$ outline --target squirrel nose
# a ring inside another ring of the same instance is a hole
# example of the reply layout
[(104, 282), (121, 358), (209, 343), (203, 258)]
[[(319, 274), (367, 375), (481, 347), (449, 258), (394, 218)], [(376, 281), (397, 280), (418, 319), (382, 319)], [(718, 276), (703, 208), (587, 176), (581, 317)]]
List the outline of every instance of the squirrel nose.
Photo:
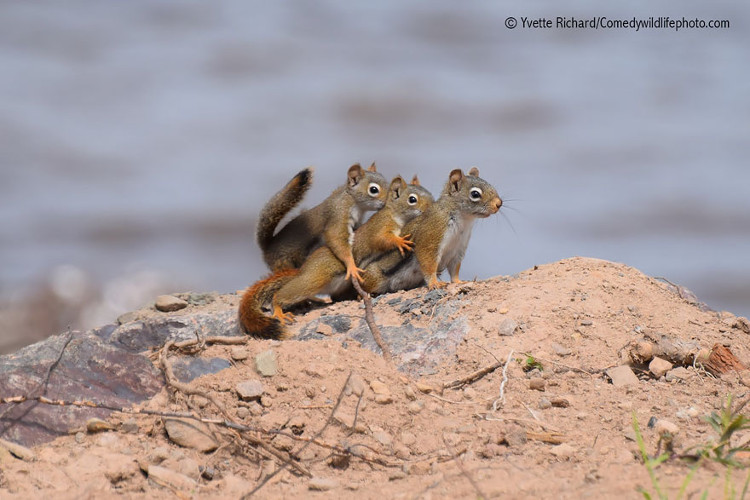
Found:
[(493, 206), (496, 212), (497, 211), (498, 211), (502, 205), (502, 199), (498, 197), (493, 200)]

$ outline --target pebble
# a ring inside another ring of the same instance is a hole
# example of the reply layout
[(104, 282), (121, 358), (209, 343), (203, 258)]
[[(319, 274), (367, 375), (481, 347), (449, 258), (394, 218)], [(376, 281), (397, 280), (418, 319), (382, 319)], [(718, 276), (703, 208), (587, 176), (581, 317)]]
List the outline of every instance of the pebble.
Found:
[(412, 401), (416, 400), (416, 394), (412, 388), (412, 387), (407, 385), (404, 389), (404, 393), (407, 398), (408, 399)]
[(308, 483), (308, 489), (314, 491), (328, 491), (337, 488), (339, 485), (338, 481), (330, 478), (317, 477), (313, 477)]
[(612, 384), (617, 387), (633, 385), (637, 385), (639, 381), (637, 377), (629, 366), (623, 365), (613, 368), (606, 371), (607, 376), (612, 380)]
[(498, 332), (500, 336), (513, 336), (516, 332), (518, 328), (517, 322), (510, 318), (505, 318), (498, 327)]
[(235, 347), (231, 349), (230, 355), (233, 360), (238, 361), (242, 361), (248, 358), (250, 356), (246, 348), (240, 347)]
[(264, 392), (263, 383), (259, 380), (249, 380), (238, 383), (236, 387), (236, 391), (241, 399), (247, 401), (258, 399), (262, 396)]
[(649, 364), (649, 370), (654, 377), (658, 379), (665, 375), (670, 370), (674, 367), (670, 362), (658, 357), (654, 357)]
[(581, 326), (591, 326), (593, 325), (593, 321), (589, 320), (582, 320), (580, 323)]
[(180, 310), (186, 308), (189, 304), (184, 300), (179, 298), (171, 295), (161, 295), (156, 298), (155, 302), (155, 306), (157, 310), (164, 312), (171, 312)]
[(168, 487), (170, 489), (179, 491), (195, 489), (199, 484), (189, 477), (161, 466), (155, 465), (149, 465), (147, 471), (149, 479), (160, 485)]
[(406, 478), (407, 474), (402, 470), (397, 469), (391, 472), (388, 477), (389, 481), (392, 481)]
[(434, 388), (428, 384), (417, 381), (415, 384), (418, 390), (423, 393), (428, 394), (432, 392), (433, 392)]
[(30, 449), (21, 445), (2, 439), (0, 439), (0, 447), (4, 448), (8, 451), (13, 455), (18, 458), (25, 461), (32, 461), (36, 460), (36, 454)]
[(388, 433), (381, 429), (378, 429), (372, 433), (372, 437), (382, 445), (388, 447), (392, 446), (392, 437)]
[(668, 434), (672, 436), (676, 436), (680, 432), (680, 428), (675, 424), (667, 420), (663, 419), (659, 419), (656, 423), (654, 428), (657, 433), (661, 436)]
[(243, 407), (239, 407), (236, 413), (238, 418), (243, 420), (249, 416), (250, 412), (249, 408)]
[(90, 418), (86, 423), (86, 429), (88, 433), (95, 433), (112, 430), (115, 428), (112, 425), (105, 421), (101, 419), (97, 418)]
[(553, 407), (566, 408), (570, 406), (570, 402), (566, 398), (560, 397), (556, 397), (551, 400), (551, 403)]
[(384, 404), (389, 404), (393, 402), (393, 397), (389, 394), (376, 394), (375, 399), (376, 403), (386, 405)]
[(542, 378), (532, 378), (529, 382), (529, 388), (532, 390), (545, 391), (546, 381)]
[(670, 382), (678, 380), (685, 380), (691, 377), (691, 372), (687, 368), (680, 366), (669, 371), (666, 375), (666, 380)]
[(407, 411), (411, 414), (417, 414), (421, 412), (424, 407), (424, 403), (420, 401), (413, 401), (407, 405)]
[(198, 450), (204, 452), (209, 452), (218, 448), (218, 443), (207, 425), (192, 419), (167, 418), (163, 421), (170, 440), (184, 447)]
[(140, 429), (135, 419), (131, 418), (122, 423), (120, 428), (122, 432), (134, 434), (138, 433)]
[(745, 370), (741, 372), (740, 373), (740, 383), (745, 386), (750, 388), (750, 370)]
[(514, 427), (514, 428), (505, 433), (505, 440), (509, 447), (518, 447), (523, 446), (527, 441), (526, 432), (523, 428)]
[(562, 443), (562, 444), (554, 446), (551, 448), (550, 452), (554, 455), (559, 458), (570, 458), (576, 454), (576, 449), (568, 443)]
[(377, 380), (370, 381), (370, 386), (375, 394), (378, 395), (390, 394), (390, 391), (387, 385)]
[(572, 352), (571, 350), (565, 347), (560, 344), (552, 342), (551, 347), (552, 349), (558, 356), (562, 357), (570, 355)]
[(330, 336), (334, 334), (334, 330), (333, 329), (329, 324), (323, 323), (318, 323), (318, 325), (316, 329), (316, 333), (321, 334), (325, 336)]
[(278, 368), (277, 366), (276, 355), (274, 351), (269, 349), (260, 353), (255, 357), (256, 369), (258, 373), (265, 377), (271, 377), (276, 375)]
[(547, 409), (552, 407), (552, 404), (550, 400), (546, 398), (541, 398), (537, 406), (541, 409)]

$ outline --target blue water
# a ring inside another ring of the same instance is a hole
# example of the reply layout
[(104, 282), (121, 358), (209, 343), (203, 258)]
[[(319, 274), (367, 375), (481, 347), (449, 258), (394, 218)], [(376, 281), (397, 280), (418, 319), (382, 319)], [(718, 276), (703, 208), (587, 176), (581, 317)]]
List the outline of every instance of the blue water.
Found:
[[(179, 286), (230, 291), (242, 288), (266, 272), (254, 242), (255, 219), (264, 201), (299, 169), (314, 164), (317, 176), (306, 205), (315, 204), (343, 180), (350, 163), (376, 161), (386, 176), (419, 174), (425, 186), (438, 193), (451, 168), (476, 166), (507, 200), (504, 216), (478, 221), (462, 269), (462, 279), (511, 273), (578, 254), (619, 261), (687, 286), (714, 308), (750, 315), (750, 125), (750, 66), (749, 5), (736, 2), (631, 2), (618, 5), (474, 2), (380, 2), (357, 5), (341, 2), (234, 2), (2, 2), (0, 14), (0, 291), (23, 288), (62, 264), (73, 264), (105, 282), (136, 267), (158, 270)], [(503, 23), (507, 16), (697, 17), (731, 20), (728, 30), (508, 30)]]

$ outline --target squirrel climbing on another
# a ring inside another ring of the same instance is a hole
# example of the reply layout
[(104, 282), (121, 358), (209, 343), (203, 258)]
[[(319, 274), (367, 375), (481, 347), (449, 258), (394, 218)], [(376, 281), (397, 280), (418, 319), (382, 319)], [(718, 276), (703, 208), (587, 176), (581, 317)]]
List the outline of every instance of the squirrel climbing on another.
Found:
[(318, 205), (299, 214), (274, 235), (274, 231), (281, 220), (301, 201), (311, 184), (312, 168), (307, 168), (301, 171), (265, 205), (260, 214), (256, 235), (266, 263), (273, 272), (299, 268), (313, 251), (321, 245), (327, 246), (346, 267), (347, 278), (352, 275), (361, 280), (360, 270), (355, 266), (351, 250), (351, 240), (354, 230), (362, 223), (365, 213), (382, 208), (385, 202), (387, 180), (377, 171), (374, 162), (366, 171), (358, 164), (352, 165), (347, 172), (347, 182), (333, 191), (331, 195)]
[[(329, 247), (323, 246), (314, 251), (298, 270), (282, 270), (255, 284), (244, 293), (239, 306), (239, 322), (245, 333), (266, 338), (285, 338), (284, 324), (292, 320), (293, 316), (283, 310), (319, 294), (340, 295), (351, 286), (346, 268)], [(407, 222), (423, 213), (433, 202), (433, 196), (420, 185), (417, 176), (408, 186), (399, 175), (391, 181), (385, 206), (354, 232), (352, 251), (357, 266), (364, 266), (383, 253), (392, 250), (400, 256), (412, 250), (413, 245), (408, 235), (402, 235), (402, 228)], [(270, 316), (264, 315), (261, 307), (270, 301), (274, 313)]]
[(426, 283), (430, 289), (447, 285), (438, 281), (438, 275), (447, 268), (452, 282), (459, 282), (459, 270), (468, 244), (475, 219), (487, 217), (499, 211), (502, 201), (494, 187), (479, 177), (479, 171), (475, 166), (465, 176), (460, 169), (453, 170), (438, 200), (420, 216), (405, 225), (404, 231), (411, 234), (414, 245), (414, 253), (405, 257), (393, 251), (379, 257), (366, 266), (363, 287), (368, 292), (378, 294), (416, 287)]

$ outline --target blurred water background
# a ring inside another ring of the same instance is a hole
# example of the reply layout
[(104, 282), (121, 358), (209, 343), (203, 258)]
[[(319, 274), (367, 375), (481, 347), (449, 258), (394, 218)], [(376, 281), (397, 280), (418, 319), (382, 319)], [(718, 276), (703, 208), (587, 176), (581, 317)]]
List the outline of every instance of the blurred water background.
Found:
[[(464, 279), (516, 273), (532, 266), (578, 255), (619, 261), (686, 286), (715, 309), (750, 315), (750, 120), (748, 3), (683, 1), (561, 4), (557, 2), (312, 2), (267, 2), (240, 0), (213, 2), (77, 1), (60, 2), (0, 2), (0, 303), (0, 337), (22, 336), (21, 344), (63, 327), (93, 327), (146, 302), (162, 290), (240, 290), (266, 272), (254, 241), (256, 217), (265, 200), (305, 165), (316, 166), (314, 185), (304, 205), (313, 206), (344, 180), (349, 164), (376, 161), (385, 176), (419, 174), (424, 185), (438, 194), (451, 168), (476, 166), (506, 199), (505, 215), (478, 221), (461, 271)], [(661, 16), (731, 20), (731, 29), (640, 30), (506, 29), (506, 16), (587, 18), (596, 15), (623, 18)]]

